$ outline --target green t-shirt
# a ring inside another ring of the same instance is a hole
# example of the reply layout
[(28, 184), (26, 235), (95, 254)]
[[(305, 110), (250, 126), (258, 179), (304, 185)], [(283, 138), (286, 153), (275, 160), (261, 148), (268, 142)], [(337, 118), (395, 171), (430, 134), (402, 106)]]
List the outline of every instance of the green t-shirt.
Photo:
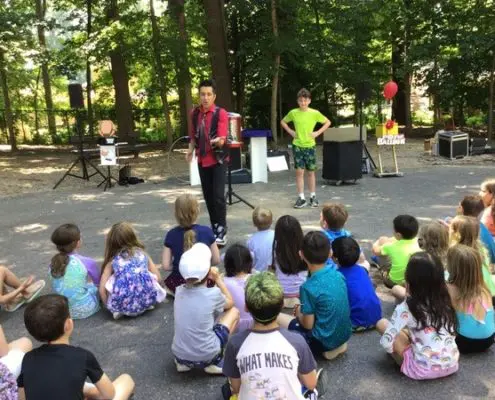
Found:
[(314, 128), (317, 123), (325, 123), (327, 119), (324, 115), (317, 110), (309, 108), (305, 112), (298, 108), (297, 108), (290, 111), (282, 120), (287, 123), (293, 122), (295, 127), (296, 135), (293, 141), (293, 144), (299, 147), (308, 148), (315, 146), (315, 141), (310, 134), (313, 132)]
[(421, 251), (417, 243), (417, 238), (406, 240), (404, 239), (395, 241), (395, 242), (383, 245), (381, 251), (382, 255), (385, 255), (389, 257), (392, 265), (389, 274), (389, 279), (395, 283), (400, 284), (404, 283), (407, 264), (411, 255), (417, 252)]

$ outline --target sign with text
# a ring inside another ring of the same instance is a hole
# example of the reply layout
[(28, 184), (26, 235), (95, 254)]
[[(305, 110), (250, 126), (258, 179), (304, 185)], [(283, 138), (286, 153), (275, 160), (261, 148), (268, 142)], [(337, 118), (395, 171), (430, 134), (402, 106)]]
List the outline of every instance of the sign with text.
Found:
[(377, 145), (382, 146), (400, 145), (404, 145), (405, 143), (405, 137), (402, 133), (398, 135), (386, 135), (377, 139)]
[(101, 165), (117, 165), (116, 145), (101, 145), (100, 148), (100, 155)]

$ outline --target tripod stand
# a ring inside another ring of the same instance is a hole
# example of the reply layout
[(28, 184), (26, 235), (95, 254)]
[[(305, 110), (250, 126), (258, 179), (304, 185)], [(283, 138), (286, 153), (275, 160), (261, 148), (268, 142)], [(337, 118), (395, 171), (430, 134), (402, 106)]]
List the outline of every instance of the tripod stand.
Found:
[(364, 154), (363, 160), (364, 158), (364, 160), (368, 159), (369, 160), (373, 170), (377, 170), (377, 166), (367, 148), (366, 144), (363, 140), (363, 102), (364, 101), (360, 100), (358, 106), (359, 104), (359, 124), (360, 136), (360, 140)]
[[(232, 187), (232, 164), (230, 158), (228, 164), (228, 175), (227, 173), (228, 188), (227, 192), (225, 196), (228, 204), (230, 206), (241, 202), (245, 204), (254, 210), (255, 207), (236, 193), (235, 192)], [(239, 142), (232, 143), (226, 144), (229, 150), (229, 157), (231, 148), (240, 148), (243, 144)], [(238, 200), (232, 201), (234, 196)]]
[[(57, 188), (64, 179), (68, 176), (88, 181), (93, 176), (98, 174), (106, 179), (106, 176), (98, 169), (94, 163), (90, 161), (89, 157), (85, 154), (84, 147), (83, 121), (79, 111), (77, 111), (76, 118), (76, 135), (72, 136), (70, 140), (72, 144), (77, 144), (78, 150), (78, 155), (75, 161), (71, 165), (59, 181), (54, 185), (53, 190)], [(71, 173), (74, 167), (80, 163), (81, 165), (82, 175), (78, 175)], [(87, 163), (96, 171), (91, 174), (88, 173)]]

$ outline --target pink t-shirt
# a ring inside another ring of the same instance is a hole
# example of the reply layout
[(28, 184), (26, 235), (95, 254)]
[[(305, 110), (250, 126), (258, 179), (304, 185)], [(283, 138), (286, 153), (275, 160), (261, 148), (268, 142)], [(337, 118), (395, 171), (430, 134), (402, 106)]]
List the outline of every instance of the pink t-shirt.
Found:
[(493, 237), (494, 235), (495, 237), (495, 224), (493, 219), (492, 210), (492, 206), (488, 206), (490, 207), (485, 208), (482, 214), (481, 221), (488, 229)]

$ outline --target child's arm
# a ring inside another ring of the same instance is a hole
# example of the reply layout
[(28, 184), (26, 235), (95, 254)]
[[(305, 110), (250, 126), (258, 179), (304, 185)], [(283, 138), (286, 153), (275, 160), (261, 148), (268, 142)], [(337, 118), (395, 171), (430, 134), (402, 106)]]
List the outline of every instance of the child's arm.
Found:
[(153, 262), (151, 258), (148, 255), (148, 270), (153, 274), (155, 274), (159, 282), (161, 279), (161, 275), (158, 268), (157, 267)]
[(296, 134), (296, 132), (290, 128), (288, 124), (283, 120), (282, 119), (281, 124), (282, 128), (294, 138), (295, 138)]
[(232, 394), (239, 394), (241, 385), (241, 379), (239, 378), (229, 378), (230, 383), (232, 391)]
[(165, 271), (169, 271), (172, 270), (172, 253), (170, 248), (166, 246), (164, 246), (162, 254), (162, 267)]
[(317, 131), (312, 132), (311, 136), (314, 138), (316, 138), (322, 134), (324, 132), (330, 127), (331, 123), (329, 119), (325, 119), (327, 120), (324, 122), (322, 127)]
[(389, 353), (393, 353), (393, 346), (395, 338), (408, 323), (411, 317), (411, 314), (405, 302), (403, 302), (396, 307), (390, 320), (380, 340), (380, 343), (385, 350)]
[(0, 324), (0, 357), (2, 357), (8, 354), (9, 350), (8, 342), (7, 341), (2, 327)]
[(114, 386), (112, 382), (106, 374), (103, 374), (99, 381), (95, 383), (95, 387), (87, 386), (84, 389), (84, 394), (85, 398), (96, 399), (113, 399), (115, 395), (115, 390)]
[(209, 273), (208, 278), (215, 282), (215, 283), (225, 298), (225, 303), (224, 310), (228, 310), (232, 308), (234, 306), (234, 302), (231, 295), (224, 282), (223, 281), (222, 277), (216, 267), (212, 267)]
[(18, 400), (26, 400), (24, 388), (20, 387), (22, 388), (18, 388)]
[(310, 330), (314, 327), (315, 318), (314, 314), (304, 314), (301, 312), (301, 308), (300, 306), (296, 306), (294, 312), (295, 315), (301, 325), (306, 329)]
[(111, 262), (110, 262), (104, 267), (103, 272), (101, 277), (99, 289), (100, 297), (103, 303), (106, 304), (108, 299), (108, 294), (106, 289), (105, 286), (113, 271), (111, 264)]
[(28, 278), (23, 282), (21, 284), (17, 289), (13, 290), (8, 293), (4, 295), (0, 295), (0, 304), (6, 304), (12, 301), (29, 286), (33, 283), (34, 278), (35, 277), (31, 276)]
[(377, 256), (385, 255), (382, 253), (382, 249), (383, 245), (390, 243), (394, 241), (394, 238), (391, 238), (383, 236), (384, 237), (380, 237), (373, 245), (372, 248), (372, 252)]
[(221, 261), (219, 248), (218, 247), (216, 243), (217, 242), (213, 242), (210, 247), (211, 252), (212, 256), (211, 261), (211, 265), (214, 266), (218, 265)]
[(299, 374), (299, 379), (302, 384), (309, 390), (313, 390), (316, 388), (317, 382), (317, 377), (316, 370), (314, 370), (307, 374)]

